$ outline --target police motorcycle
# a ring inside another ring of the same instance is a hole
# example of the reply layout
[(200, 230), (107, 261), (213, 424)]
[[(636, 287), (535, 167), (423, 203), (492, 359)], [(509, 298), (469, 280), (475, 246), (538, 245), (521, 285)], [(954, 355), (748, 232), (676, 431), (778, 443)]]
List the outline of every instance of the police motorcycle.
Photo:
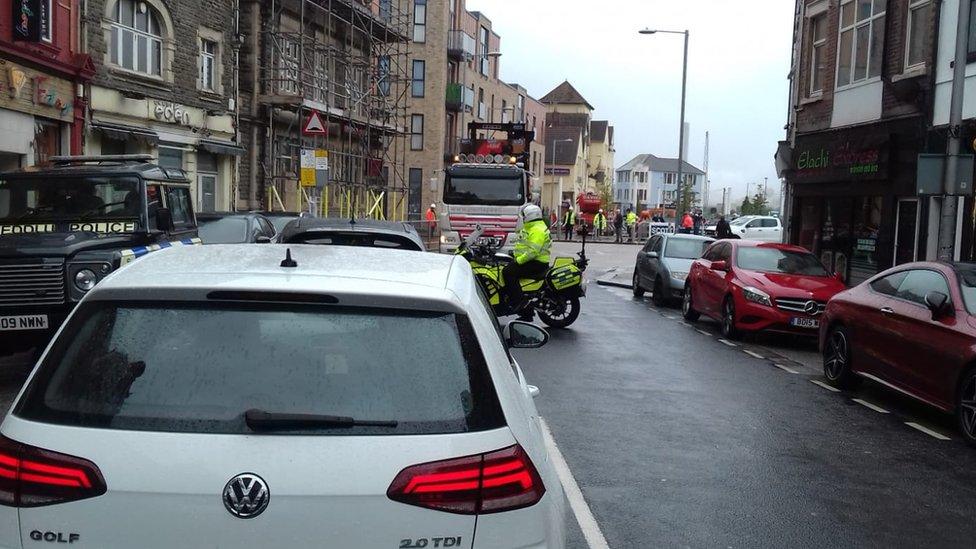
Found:
[[(577, 259), (570, 257), (557, 257), (543, 279), (524, 279), (520, 281), (529, 308), (535, 311), (547, 326), (559, 329), (566, 328), (575, 322), (581, 311), (580, 298), (586, 295), (583, 274), (589, 262), (585, 255), (586, 236), (583, 232), (583, 243)], [(507, 302), (504, 290), (503, 268), (515, 259), (510, 255), (499, 253), (488, 239), (481, 239), (485, 229), (479, 225), (459, 246), (456, 253), (466, 259), (471, 265), (496, 315), (505, 316), (519, 314), (518, 305)]]

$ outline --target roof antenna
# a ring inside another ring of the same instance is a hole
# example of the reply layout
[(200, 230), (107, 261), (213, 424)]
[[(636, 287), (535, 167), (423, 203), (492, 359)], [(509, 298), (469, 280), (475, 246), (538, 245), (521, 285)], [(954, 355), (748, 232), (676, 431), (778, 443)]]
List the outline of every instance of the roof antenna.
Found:
[(298, 266), (297, 262), (292, 259), (289, 247), (286, 251), (286, 257), (280, 264), (281, 267), (286, 268), (295, 268)]

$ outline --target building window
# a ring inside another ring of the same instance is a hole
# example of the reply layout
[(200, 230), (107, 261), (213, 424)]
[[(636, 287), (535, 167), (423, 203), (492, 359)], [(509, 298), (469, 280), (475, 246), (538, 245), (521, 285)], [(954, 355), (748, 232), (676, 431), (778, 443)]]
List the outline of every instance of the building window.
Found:
[(414, 60), (412, 63), (412, 82), (411, 93), (412, 97), (422, 98), (425, 94), (425, 61), (421, 60)]
[(408, 215), (410, 220), (417, 220), (421, 219), (421, 211), (423, 183), (423, 173), (421, 168), (409, 168)]
[(839, 51), (837, 86), (842, 87), (861, 82), (881, 75), (883, 56), (886, 4), (886, 0), (842, 0), (840, 15)]
[(507, 101), (503, 99), (501, 109), (501, 123), (505, 123), (509, 122), (508, 116), (508, 112)]
[(217, 87), (216, 82), (216, 69), (217, 43), (210, 40), (202, 39), (200, 49), (200, 78), (201, 88), (208, 91), (216, 91)]
[(415, 42), (426, 42), (426, 16), (427, 0), (414, 0), (413, 40)]
[[(514, 118), (516, 122), (521, 122), (525, 120), (524, 109), (525, 97), (519, 94), (518, 99), (517, 107)], [(535, 121), (533, 119), (533, 126), (535, 125)]]
[(489, 45), (488, 34), (488, 29), (483, 26), (480, 29), (480, 52), (481, 56), (480, 61), (480, 74), (487, 76), (489, 72), (489, 53), (488, 49)]
[(52, 42), (53, 26), (53, 0), (41, 0), (40, 5), (40, 34), (42, 40), (49, 43)]
[[(926, 61), (925, 57), (929, 24), (931, 17), (932, 4), (931, 0), (912, 0), (909, 6), (906, 62), (905, 68), (924, 65)], [(970, 45), (974, 39), (970, 35)], [(972, 28), (972, 15), (969, 22)]]
[(424, 147), (424, 116), (421, 114), (413, 114), (411, 117), (411, 150), (422, 150)]
[(484, 97), (484, 89), (479, 87), (478, 104), (478, 117), (483, 120), (487, 119), (486, 107)]
[(970, 5), (971, 9), (970, 13), (969, 30), (969, 40), (968, 53), (971, 55), (976, 55), (976, 0), (970, 0)]
[(826, 13), (810, 18), (809, 28), (811, 60), (810, 67), (810, 84), (809, 95), (813, 96), (821, 94), (823, 90), (826, 61), (827, 26)]
[[(391, 86), (390, 77), (390, 65), (391, 61), (389, 56), (381, 56), (378, 60), (378, 66), (377, 70), (378, 74), (378, 91), (380, 96), (387, 97), (390, 95)], [(323, 63), (325, 63), (325, 59), (323, 59)]]
[(183, 150), (178, 148), (160, 146), (158, 150), (158, 165), (165, 168), (176, 169), (183, 169)]
[(111, 62), (124, 69), (155, 76), (161, 76), (162, 58), (162, 34), (158, 16), (154, 9), (145, 3), (132, 0), (118, 0), (111, 29)]

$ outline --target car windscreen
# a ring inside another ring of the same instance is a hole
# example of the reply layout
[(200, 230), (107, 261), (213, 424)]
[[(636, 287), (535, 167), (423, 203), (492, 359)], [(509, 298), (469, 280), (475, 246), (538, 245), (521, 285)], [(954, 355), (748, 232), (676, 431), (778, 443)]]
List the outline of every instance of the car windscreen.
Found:
[(423, 251), (421, 247), (414, 241), (407, 237), (391, 234), (356, 232), (334, 232), (313, 231), (302, 233), (288, 237), (286, 243), (297, 244), (330, 245), (341, 246), (370, 247), (416, 251)]
[(276, 233), (281, 233), (284, 228), (292, 221), (299, 218), (296, 216), (293, 217), (289, 216), (282, 216), (267, 216), (267, 218), (274, 228)]
[(106, 429), (238, 434), (251, 433), (244, 415), (249, 409), (276, 414), (307, 414), (337, 416), (364, 421), (396, 422), (396, 426), (354, 426), (276, 431), (291, 434), (437, 434), (476, 431), (500, 427), (505, 424), (483, 355), (467, 317), (448, 313), (341, 307), (332, 305), (248, 305), (221, 303), (196, 304), (91, 302), (81, 307), (44, 361), (15, 412), (19, 417), (43, 422)]
[(120, 233), (135, 232), (142, 227), (143, 200), (138, 179), (130, 177), (52, 177), (48, 178), (30, 177), (0, 180), (0, 235), (26, 233), (86, 231), (100, 233)]
[(976, 314), (976, 269), (961, 269), (958, 273), (958, 277), (960, 281), (961, 292), (963, 296), (966, 308), (970, 314)]
[(232, 217), (209, 220), (198, 219), (200, 224), (199, 229), (199, 236), (204, 244), (225, 244), (244, 243), (249, 241), (248, 234), (248, 222), (246, 218)]
[(664, 252), (666, 258), (681, 259), (698, 259), (711, 242), (702, 240), (682, 238), (669, 238)]
[(526, 199), (523, 180), (519, 177), (513, 178), (488, 178), (447, 176), (445, 183), (444, 198), (445, 203), (450, 204), (464, 205), (468, 204), (506, 206), (519, 206), (525, 204)]
[(764, 272), (805, 275), (810, 276), (828, 276), (827, 271), (819, 260), (813, 255), (809, 253), (771, 248), (749, 247), (739, 247), (737, 254), (737, 266), (742, 269)]

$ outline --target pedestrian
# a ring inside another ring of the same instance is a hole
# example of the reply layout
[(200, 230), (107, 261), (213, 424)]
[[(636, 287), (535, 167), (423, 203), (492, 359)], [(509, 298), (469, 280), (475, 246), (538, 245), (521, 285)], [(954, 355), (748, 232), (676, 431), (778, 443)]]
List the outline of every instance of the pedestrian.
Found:
[(717, 223), (716, 228), (716, 238), (720, 240), (732, 238), (733, 235), (731, 229), (729, 222), (726, 219), (724, 215), (721, 215)]
[(549, 214), (549, 218), (550, 222), (549, 225), (551, 227), (555, 227), (558, 223), (558, 216), (555, 209), (551, 209)]
[(594, 216), (593, 223), (595, 234), (598, 239), (603, 235), (607, 227), (607, 219), (604, 213), (604, 209), (599, 209), (598, 213)]
[(565, 240), (572, 241), (573, 237), (574, 228), (576, 224), (576, 214), (573, 208), (569, 207), (564, 214), (562, 223), (565, 239)]
[(613, 220), (615, 235), (615, 243), (622, 243), (622, 236), (624, 220), (621, 210), (618, 207), (615, 211), (614, 220)]
[(685, 212), (681, 224), (681, 232), (685, 234), (689, 234), (692, 232), (694, 225), (694, 221), (692, 217), (689, 212)]
[(626, 217), (625, 222), (628, 235), (628, 242), (633, 242), (634, 232), (637, 222), (637, 215), (633, 212), (631, 208), (628, 208)]
[(426, 213), (425, 217), (428, 224), (429, 233), (428, 240), (433, 239), (433, 235), (437, 224), (436, 219), (436, 204), (432, 203)]
[(701, 235), (701, 228), (703, 223), (703, 218), (700, 211), (696, 210), (693, 217), (693, 230), (695, 235)]

